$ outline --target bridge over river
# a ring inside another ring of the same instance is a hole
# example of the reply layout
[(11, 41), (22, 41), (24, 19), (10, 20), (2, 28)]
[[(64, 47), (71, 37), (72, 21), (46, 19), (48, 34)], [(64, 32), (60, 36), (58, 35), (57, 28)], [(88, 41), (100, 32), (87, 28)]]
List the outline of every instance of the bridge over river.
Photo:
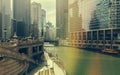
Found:
[(29, 39), (27, 40), (20, 40), (12, 42), (1, 42), (0, 45), (0, 75), (28, 75), (26, 74), (32, 70), (32, 69), (38, 65), (39, 65), (44, 61), (43, 50), (43, 41), (37, 40), (33, 40)]

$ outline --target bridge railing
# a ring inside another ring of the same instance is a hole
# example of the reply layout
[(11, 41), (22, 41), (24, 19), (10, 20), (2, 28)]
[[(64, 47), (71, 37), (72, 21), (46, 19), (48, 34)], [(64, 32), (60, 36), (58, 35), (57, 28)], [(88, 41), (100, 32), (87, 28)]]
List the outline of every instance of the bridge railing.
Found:
[(17, 46), (17, 43), (15, 42), (1, 42), (0, 45), (0, 47), (5, 48), (10, 47)]
[(43, 41), (39, 40), (31, 40), (23, 41), (22, 40), (18, 41), (18, 44), (16, 45), (20, 46), (25, 45), (38, 44), (43, 44)]
[(5, 48), (13, 47), (18, 46), (22, 46), (35, 44), (43, 44), (43, 41), (41, 40), (28, 40), (22, 41), (24, 40), (19, 40), (16, 42), (2, 42), (0, 43), (0, 47)]

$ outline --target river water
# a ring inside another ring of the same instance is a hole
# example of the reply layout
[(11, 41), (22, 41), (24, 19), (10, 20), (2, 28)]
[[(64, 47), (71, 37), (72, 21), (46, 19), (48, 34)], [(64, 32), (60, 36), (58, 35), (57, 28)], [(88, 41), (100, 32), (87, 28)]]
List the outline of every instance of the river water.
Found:
[(120, 58), (111, 56), (98, 53), (93, 52), (80, 49), (76, 48), (68, 47), (45, 47), (45, 48), (48, 52), (53, 53), (53, 54), (58, 56), (58, 58), (62, 60), (64, 63), (65, 68), (67, 73), (67, 75), (120, 75)]

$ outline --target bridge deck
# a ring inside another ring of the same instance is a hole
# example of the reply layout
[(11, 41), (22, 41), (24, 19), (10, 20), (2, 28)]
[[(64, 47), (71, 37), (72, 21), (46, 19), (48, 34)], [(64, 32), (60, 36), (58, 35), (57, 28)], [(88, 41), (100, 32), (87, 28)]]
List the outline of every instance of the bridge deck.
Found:
[[(33, 55), (34, 56), (38, 54), (42, 53), (42, 49), (41, 51), (43, 44), (43, 42), (42, 41), (34, 40), (20, 41), (22, 40), (15, 42), (0, 42), (0, 75), (18, 75), (18, 74), (23, 72), (29, 70), (28, 68), (30, 64), (35, 65), (33, 66), (38, 65), (40, 65), (36, 59), (36, 57), (34, 61)], [(27, 48), (28, 48), (27, 52), (31, 54), (27, 54), (19, 52), (20, 49), (24, 48), (22, 49)], [(33, 52), (33, 50), (36, 50), (37, 48), (37, 51)], [(33, 56), (30, 56), (31, 55)]]

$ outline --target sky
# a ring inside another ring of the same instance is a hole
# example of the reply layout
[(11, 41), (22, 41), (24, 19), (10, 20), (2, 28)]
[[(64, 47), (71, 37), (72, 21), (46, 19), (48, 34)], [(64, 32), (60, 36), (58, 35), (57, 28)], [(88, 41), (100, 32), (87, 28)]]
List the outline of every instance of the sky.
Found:
[(32, 2), (36, 2), (41, 4), (42, 5), (42, 9), (45, 9), (46, 11), (46, 21), (49, 22), (47, 21), (51, 22), (55, 27), (56, 23), (56, 0), (31, 0)]

